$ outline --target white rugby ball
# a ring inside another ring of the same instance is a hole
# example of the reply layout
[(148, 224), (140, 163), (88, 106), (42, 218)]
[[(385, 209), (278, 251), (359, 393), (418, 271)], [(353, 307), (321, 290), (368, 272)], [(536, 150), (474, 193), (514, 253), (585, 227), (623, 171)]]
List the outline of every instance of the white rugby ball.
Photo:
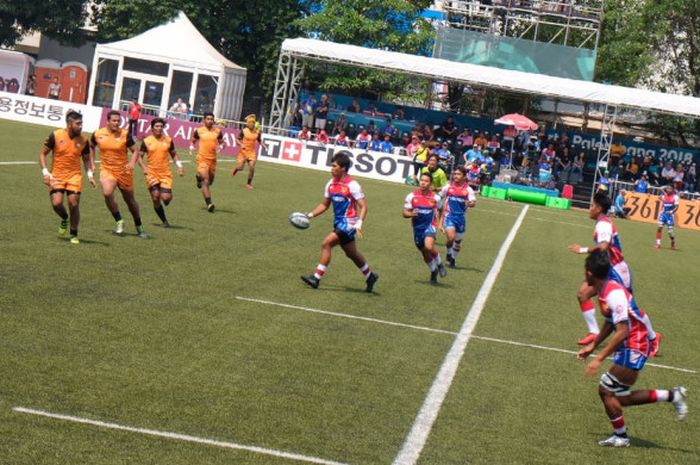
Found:
[(306, 214), (299, 212), (294, 212), (289, 215), (289, 220), (291, 224), (295, 227), (299, 229), (307, 229), (310, 225), (310, 221)]

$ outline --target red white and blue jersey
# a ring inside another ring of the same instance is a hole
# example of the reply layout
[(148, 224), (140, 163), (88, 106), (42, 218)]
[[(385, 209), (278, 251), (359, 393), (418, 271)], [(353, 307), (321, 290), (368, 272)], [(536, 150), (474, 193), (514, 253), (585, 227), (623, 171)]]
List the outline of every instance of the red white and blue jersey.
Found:
[(437, 220), (436, 209), (442, 209), (442, 202), (440, 196), (431, 191), (424, 194), (421, 190), (417, 190), (408, 194), (405, 199), (404, 208), (411, 210), (415, 210), (418, 215), (412, 218), (412, 225), (415, 232), (422, 231), (431, 228), (434, 230), (437, 224)]
[(324, 197), (331, 200), (334, 212), (334, 227), (344, 230), (350, 230), (356, 223), (358, 219), (358, 212), (356, 206), (357, 201), (363, 199), (365, 196), (359, 183), (347, 175), (339, 180), (333, 178), (326, 184), (325, 188)]
[(650, 347), (647, 328), (643, 320), (644, 314), (637, 305), (633, 296), (620, 284), (611, 280), (607, 280), (598, 296), (601, 312), (604, 318), (615, 326), (621, 322), (625, 322), (628, 330), (628, 336), (617, 350), (624, 349), (628, 349), (640, 352), (645, 355), (648, 354)]
[(624, 261), (624, 257), (622, 253), (621, 246), (616, 226), (612, 222), (609, 217), (603, 215), (596, 223), (593, 238), (596, 244), (604, 243), (609, 243), (608, 252), (612, 268)]
[(440, 197), (444, 200), (445, 206), (444, 212), (447, 218), (464, 221), (469, 202), (475, 202), (476, 200), (475, 194), (472, 188), (465, 182), (460, 185), (453, 182), (450, 182), (441, 189), (439, 193)]
[(665, 193), (660, 197), (662, 204), (661, 212), (658, 219), (659, 223), (659, 226), (673, 227), (675, 222), (674, 213), (678, 206), (679, 202), (679, 195)]

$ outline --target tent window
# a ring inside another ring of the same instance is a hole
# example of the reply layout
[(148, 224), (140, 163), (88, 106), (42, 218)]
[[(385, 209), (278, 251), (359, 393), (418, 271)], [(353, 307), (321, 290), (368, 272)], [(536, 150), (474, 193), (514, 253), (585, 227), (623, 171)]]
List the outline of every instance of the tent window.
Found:
[(168, 105), (170, 106), (176, 102), (179, 97), (185, 102), (189, 102), (192, 82), (193, 78), (193, 74), (189, 72), (174, 70), (171, 83), (169, 102)]
[(147, 60), (138, 59), (125, 56), (123, 68), (125, 70), (159, 76), (167, 76), (169, 69), (169, 63), (163, 63)]
[(103, 59), (98, 62), (97, 72), (93, 97), (93, 104), (102, 107), (111, 107), (113, 103), (114, 94), (118, 68), (119, 64), (117, 60), (107, 59)]
[(217, 88), (217, 82), (215, 76), (200, 74), (198, 77), (194, 105), (194, 113), (201, 115), (205, 112), (213, 112)]

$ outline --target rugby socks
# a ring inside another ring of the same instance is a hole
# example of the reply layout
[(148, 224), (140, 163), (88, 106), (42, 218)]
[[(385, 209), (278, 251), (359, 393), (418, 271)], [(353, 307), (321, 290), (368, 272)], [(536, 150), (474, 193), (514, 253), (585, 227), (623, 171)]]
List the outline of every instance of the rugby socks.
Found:
[(70, 236), (73, 237), (77, 237), (78, 233), (78, 230), (76, 229), (70, 229)]
[(212, 202), (211, 201), (211, 197), (205, 197), (205, 202), (208, 207)]
[(142, 222), (140, 216), (136, 216), (138, 217), (134, 217), (134, 221), (136, 229), (139, 230), (139, 228), (143, 229), (142, 226)]
[(164, 209), (162, 205), (159, 205), (155, 210), (162, 223), (167, 223), (167, 221)]
[(656, 245), (659, 246), (661, 245), (662, 234), (661, 232), (657, 232), (656, 235)]
[(452, 255), (453, 259), (457, 259), (458, 256), (461, 250), (461, 241), (455, 241), (452, 248)]
[(57, 214), (62, 220), (62, 226), (65, 227), (67, 226), (68, 216), (68, 214), (63, 205), (61, 205), (57, 207), (54, 207), (54, 210)]
[(454, 257), (453, 252), (453, 247), (449, 246), (447, 246), (446, 249), (446, 253), (448, 257)]
[(365, 263), (359, 267), (360, 271), (364, 274), (366, 280), (372, 274), (371, 270), (367, 263)]
[(616, 436), (627, 437), (627, 431), (623, 414), (618, 417), (610, 420), (614, 430)]
[(248, 177), (247, 182), (248, 185), (252, 185), (253, 176), (249, 176), (251, 177)]
[(595, 316), (595, 306), (592, 300), (589, 299), (585, 301), (580, 303), (580, 308), (584, 319), (588, 327), (590, 333), (598, 334), (600, 331)]
[(661, 402), (672, 402), (673, 392), (669, 390), (649, 390), (650, 403)]
[(441, 258), (439, 253), (433, 257), (433, 259), (428, 262), (426, 262), (431, 272), (435, 271), (442, 262)]
[(122, 217), (119, 211), (117, 210), (116, 212), (112, 212), (113, 218), (114, 218), (116, 222), (118, 222), (122, 220)]
[(325, 265), (319, 264), (318, 264), (315, 271), (314, 276), (317, 280), (321, 280), (321, 279), (325, 273), (327, 268)]

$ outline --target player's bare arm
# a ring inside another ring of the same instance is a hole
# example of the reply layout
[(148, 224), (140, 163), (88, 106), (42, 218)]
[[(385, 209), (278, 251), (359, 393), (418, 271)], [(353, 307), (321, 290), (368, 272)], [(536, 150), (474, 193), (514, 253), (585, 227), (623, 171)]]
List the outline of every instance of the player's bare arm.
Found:
[(52, 176), (47, 166), (48, 166), (47, 157), (50, 150), (45, 144), (40, 151), (39, 155), (39, 159), (42, 173), (43, 177), (43, 183), (49, 186)]
[(169, 152), (171, 157), (177, 168), (177, 172), (180, 177), (184, 176), (185, 172), (184, 173), (184, 168), (182, 163), (174, 149), (175, 148), (171, 146), (170, 152)]
[(312, 218), (320, 215), (325, 212), (329, 208), (331, 201), (330, 199), (324, 199), (320, 204), (311, 211), (307, 213), (307, 217)]
[(403, 217), (406, 218), (412, 218), (417, 216), (418, 214), (416, 210), (414, 209), (404, 208), (403, 211)]
[(90, 185), (94, 188), (96, 187), (96, 183), (94, 177), (94, 154), (91, 149), (89, 152), (82, 154), (82, 158), (83, 162)]
[(573, 244), (568, 247), (571, 252), (579, 254), (587, 253), (591, 253), (598, 250), (607, 251), (610, 245), (610, 242), (602, 242), (589, 247), (584, 247), (579, 244)]

